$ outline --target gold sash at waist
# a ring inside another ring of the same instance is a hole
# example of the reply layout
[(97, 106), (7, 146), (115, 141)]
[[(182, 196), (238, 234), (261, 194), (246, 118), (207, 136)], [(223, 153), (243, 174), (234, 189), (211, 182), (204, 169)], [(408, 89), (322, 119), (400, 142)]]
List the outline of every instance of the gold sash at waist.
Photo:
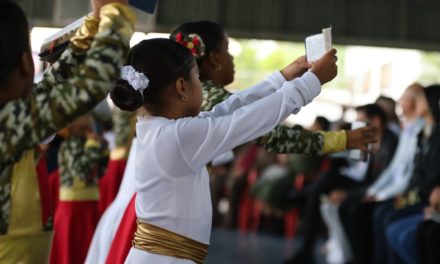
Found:
[(95, 186), (90, 186), (83, 188), (79, 188), (71, 187), (73, 188), (66, 187), (62, 187), (60, 188), (59, 199), (61, 201), (95, 201), (99, 200), (99, 188)]
[(155, 254), (190, 260), (198, 264), (203, 264), (206, 257), (209, 245), (204, 244), (184, 236), (150, 224), (137, 220), (137, 229), (134, 235), (134, 238), (132, 243), (135, 248), (146, 251), (150, 253)]

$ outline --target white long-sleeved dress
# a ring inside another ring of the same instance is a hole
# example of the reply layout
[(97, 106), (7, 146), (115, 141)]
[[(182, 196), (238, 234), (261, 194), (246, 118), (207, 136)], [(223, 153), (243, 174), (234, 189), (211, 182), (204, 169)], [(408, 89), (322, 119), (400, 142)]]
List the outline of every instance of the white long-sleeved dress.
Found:
[(135, 193), (135, 162), (136, 152), (135, 154), (136, 139), (133, 139), (124, 174), (118, 193), (114, 200), (105, 211), (100, 220), (97, 226), (91, 243), (88, 252), (85, 264), (105, 264), (113, 240), (118, 229), (127, 207), (131, 199)]
[[(210, 112), (201, 112), (198, 117), (172, 120), (161, 117), (139, 117), (136, 129), (137, 138), (136, 155), (136, 215), (140, 220), (188, 237), (209, 245), (211, 229), (212, 213), (208, 173), (205, 167), (213, 158), (239, 145), (252, 140), (270, 131), (292, 113), (296, 113), (320, 93), (321, 85), (316, 76), (311, 71), (292, 81), (285, 81), (280, 73), (276, 72), (254, 87), (233, 95), (229, 99), (218, 105)], [(132, 247), (125, 263), (192, 263), (191, 261), (153, 254)]]

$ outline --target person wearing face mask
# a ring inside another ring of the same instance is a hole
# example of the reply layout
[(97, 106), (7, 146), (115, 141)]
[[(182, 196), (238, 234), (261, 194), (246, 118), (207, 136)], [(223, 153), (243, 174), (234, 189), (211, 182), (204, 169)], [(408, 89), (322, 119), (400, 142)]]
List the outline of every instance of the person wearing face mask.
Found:
[(384, 224), (386, 227), (386, 236), (388, 244), (395, 254), (389, 263), (398, 263), (402, 261), (405, 263), (419, 263), (419, 254), (417, 251), (416, 237), (418, 225), (422, 223), (424, 219), (429, 219), (438, 211), (440, 178), (440, 168), (438, 160), (440, 153), (440, 128), (439, 124), (440, 118), (440, 85), (432, 85), (427, 87), (423, 90), (429, 107), (424, 111), (425, 125), (423, 129), (419, 134), (413, 174), (405, 192), (399, 195), (394, 206), (387, 214), (384, 218)]
[[(374, 144), (373, 148), (376, 155), (372, 156), (367, 162), (352, 160), (336, 157), (331, 157), (331, 165), (328, 171), (323, 173), (313, 182), (305, 188), (306, 199), (302, 222), (307, 223), (304, 227), (302, 232), (303, 240), (296, 254), (285, 263), (313, 263), (314, 259), (313, 252), (314, 247), (318, 234), (319, 218), (315, 216), (319, 215), (321, 202), (334, 208), (332, 215), (333, 219), (338, 222), (340, 231), (345, 229), (345, 220), (350, 220), (357, 216), (351, 213), (347, 216), (345, 215), (361, 198), (366, 189), (388, 165), (394, 153), (397, 143), (397, 136), (392, 132), (386, 128), (387, 119), (383, 110), (377, 104), (367, 104), (356, 108), (357, 116), (357, 120), (368, 123), (377, 129), (379, 136), (378, 142)], [(351, 253), (347, 253), (345, 258), (350, 258)], [(341, 211), (341, 216), (338, 215), (338, 210)], [(328, 222), (328, 217), (323, 217)], [(351, 232), (348, 237), (350, 238)]]

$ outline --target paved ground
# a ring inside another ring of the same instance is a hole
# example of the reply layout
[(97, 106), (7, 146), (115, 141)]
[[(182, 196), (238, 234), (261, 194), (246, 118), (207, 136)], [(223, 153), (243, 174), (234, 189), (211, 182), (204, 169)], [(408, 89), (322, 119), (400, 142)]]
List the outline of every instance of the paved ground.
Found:
[[(293, 240), (287, 240), (280, 236), (272, 236), (261, 234), (249, 234), (245, 235), (234, 231), (222, 229), (216, 229), (212, 231), (211, 243), (206, 264), (274, 264), (283, 263), (283, 260), (290, 256), (294, 253), (296, 246), (301, 242), (300, 238)], [(323, 240), (320, 240), (316, 247), (316, 255), (319, 263), (324, 263), (322, 254), (319, 253), (319, 248), (322, 247)]]

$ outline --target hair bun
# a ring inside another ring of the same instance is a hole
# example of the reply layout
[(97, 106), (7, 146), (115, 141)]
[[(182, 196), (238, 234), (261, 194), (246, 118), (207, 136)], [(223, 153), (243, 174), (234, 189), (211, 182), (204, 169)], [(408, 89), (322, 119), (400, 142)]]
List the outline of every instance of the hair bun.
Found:
[(142, 96), (139, 91), (134, 90), (128, 82), (124, 80), (119, 79), (113, 89), (110, 93), (110, 97), (115, 105), (122, 110), (127, 111), (135, 111), (140, 108), (143, 104), (143, 100)]

